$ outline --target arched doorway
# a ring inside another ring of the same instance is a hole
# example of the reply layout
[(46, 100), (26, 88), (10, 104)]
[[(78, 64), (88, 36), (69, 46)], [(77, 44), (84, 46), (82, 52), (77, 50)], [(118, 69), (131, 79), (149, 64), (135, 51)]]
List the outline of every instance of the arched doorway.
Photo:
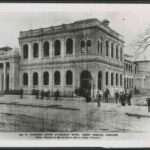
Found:
[(81, 93), (81, 96), (86, 96), (88, 92), (88, 96), (92, 97), (91, 96), (91, 92), (92, 84), (91, 86), (92, 77), (90, 72), (86, 70), (84, 71), (82, 71), (80, 77), (80, 87), (83, 91), (83, 93)]

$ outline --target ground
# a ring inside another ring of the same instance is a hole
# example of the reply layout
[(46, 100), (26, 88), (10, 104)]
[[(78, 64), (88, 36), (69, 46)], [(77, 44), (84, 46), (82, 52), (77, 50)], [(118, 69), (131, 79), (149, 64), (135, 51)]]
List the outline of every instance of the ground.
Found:
[(80, 100), (65, 99), (56, 101), (54, 99), (46, 100), (37, 100), (33, 97), (32, 99), (25, 98), (23, 99), (19, 99), (19, 96), (2, 96), (0, 99), (0, 132), (56, 132), (54, 131), (65, 132), (67, 131), (76, 132), (123, 132), (121, 133), (128, 132), (132, 133), (139, 132), (148, 132), (150, 131), (149, 127), (150, 123), (150, 112), (148, 112), (147, 104), (145, 100), (145, 97), (141, 96), (136, 97), (132, 98), (132, 106), (126, 106), (124, 107), (119, 104), (113, 103), (102, 103), (101, 107), (97, 107), (96, 102), (85, 103), (87, 102)]

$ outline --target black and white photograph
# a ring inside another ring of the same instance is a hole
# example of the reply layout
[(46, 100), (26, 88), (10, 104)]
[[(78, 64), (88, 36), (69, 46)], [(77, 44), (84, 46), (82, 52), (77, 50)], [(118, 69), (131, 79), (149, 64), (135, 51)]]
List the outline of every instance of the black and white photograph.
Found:
[(50, 141), (59, 139), (68, 140), (75, 140), (88, 139), (88, 141), (95, 140), (97, 141), (114, 139), (131, 140), (137, 139), (142, 140), (146, 139), (145, 146), (150, 146), (147, 141), (150, 137), (150, 39), (150, 4), (30, 4), (1, 4), (0, 5), (0, 140), (7, 139), (28, 139), (41, 140), (45, 139)]

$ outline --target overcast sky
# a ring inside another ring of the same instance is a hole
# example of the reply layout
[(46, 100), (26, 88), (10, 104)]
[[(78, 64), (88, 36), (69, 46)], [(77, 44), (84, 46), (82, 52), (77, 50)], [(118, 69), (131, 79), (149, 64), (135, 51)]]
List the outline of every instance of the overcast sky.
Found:
[[(110, 21), (110, 27), (124, 36), (125, 46), (125, 53), (132, 53), (132, 50), (128, 48), (128, 45), (137, 38), (138, 34), (142, 33), (150, 24), (150, 5), (114, 5), (90, 4), (67, 5), (63, 4), (64, 5), (46, 4), (42, 4), (44, 5), (38, 4), (0, 4), (0, 46), (4, 46), (7, 45), (11, 47), (18, 47), (18, 42), (19, 32), (26, 30), (52, 26), (59, 25), (63, 23), (70, 23), (78, 20), (90, 18), (96, 18), (100, 20), (107, 19)], [(144, 57), (146, 56), (144, 53)]]

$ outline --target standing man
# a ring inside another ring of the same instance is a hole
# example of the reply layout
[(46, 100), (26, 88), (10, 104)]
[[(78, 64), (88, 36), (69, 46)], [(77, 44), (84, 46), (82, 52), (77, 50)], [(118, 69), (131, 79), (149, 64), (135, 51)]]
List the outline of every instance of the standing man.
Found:
[(105, 95), (106, 102), (108, 103), (108, 100), (109, 90), (110, 89), (106, 88)]
[(41, 99), (45, 98), (44, 97), (44, 90), (42, 88), (41, 93)]
[(23, 89), (21, 87), (20, 92), (20, 99), (23, 99)]
[(119, 96), (118, 89), (115, 93), (116, 104), (117, 103), (119, 102)]
[(101, 105), (101, 93), (100, 95), (99, 91), (97, 91), (96, 100), (97, 98), (97, 106), (100, 107)]

